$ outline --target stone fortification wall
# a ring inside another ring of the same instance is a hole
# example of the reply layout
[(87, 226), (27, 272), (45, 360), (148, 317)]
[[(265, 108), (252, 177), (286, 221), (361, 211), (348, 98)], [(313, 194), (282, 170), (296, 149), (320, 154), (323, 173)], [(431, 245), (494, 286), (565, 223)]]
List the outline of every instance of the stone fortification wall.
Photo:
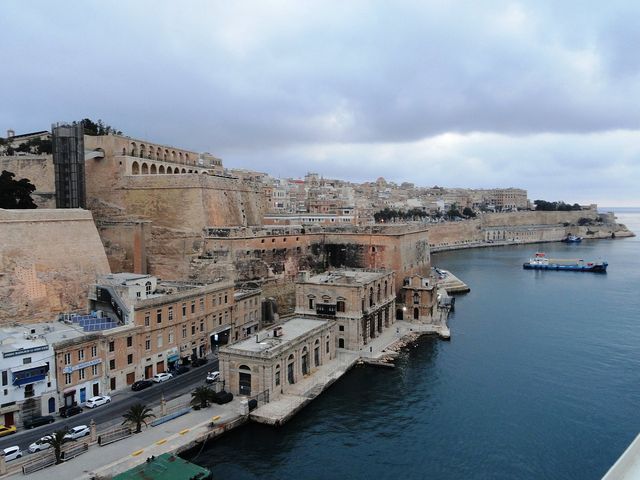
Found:
[(90, 212), (77, 209), (0, 210), (0, 325), (14, 322), (31, 323), (52, 320), (56, 314), (67, 311), (85, 310), (87, 303), (87, 289), (97, 275), (110, 273), (109, 264)]
[(21, 156), (15, 155), (13, 156), (0, 156), (0, 171), (5, 170), (9, 171), (15, 174), (15, 180), (19, 180), (26, 177), (36, 188), (32, 196), (38, 208), (56, 208), (55, 195), (55, 181), (53, 161), (52, 155), (35, 155)]
[(527, 211), (492, 214), (483, 214), (481, 217), (482, 227), (505, 226), (542, 225), (555, 225), (567, 223), (575, 223), (581, 218), (587, 218), (594, 219), (599, 215), (595, 209), (572, 211)]
[(461, 245), (476, 242), (481, 242), (483, 239), (483, 231), (481, 221), (476, 219), (457, 222), (450, 222), (433, 225), (428, 228), (429, 242), (430, 246), (446, 246)]

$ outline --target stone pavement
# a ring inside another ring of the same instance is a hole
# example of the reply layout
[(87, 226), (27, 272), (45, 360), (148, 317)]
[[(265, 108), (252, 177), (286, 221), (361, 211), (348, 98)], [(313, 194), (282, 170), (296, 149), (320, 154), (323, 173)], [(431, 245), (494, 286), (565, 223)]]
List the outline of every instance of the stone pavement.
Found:
[[(198, 411), (194, 411), (155, 427), (143, 428), (142, 432), (108, 445), (101, 447), (96, 444), (90, 447), (88, 452), (63, 464), (47, 468), (29, 475), (29, 480), (49, 480), (53, 478), (70, 479), (89, 479), (96, 475), (115, 475), (125, 471), (143, 462), (150, 456), (157, 456), (164, 453), (184, 450), (213, 431), (210, 426), (213, 417), (218, 416), (222, 417), (214, 423), (220, 425), (243, 419), (240, 413), (240, 399), (235, 399), (231, 403), (224, 405), (215, 405)], [(219, 428), (220, 434), (223, 428)]]

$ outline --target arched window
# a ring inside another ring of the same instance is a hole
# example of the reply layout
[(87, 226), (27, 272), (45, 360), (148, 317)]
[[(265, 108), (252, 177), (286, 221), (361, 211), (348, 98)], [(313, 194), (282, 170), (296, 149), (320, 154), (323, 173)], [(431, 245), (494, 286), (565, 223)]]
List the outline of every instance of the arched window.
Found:
[(413, 303), (415, 304), (419, 304), (420, 302), (420, 296), (418, 292), (414, 292), (413, 297)]
[(338, 300), (337, 303), (336, 308), (337, 312), (344, 312), (346, 311), (346, 307), (345, 302), (344, 300)]
[(279, 386), (281, 382), (281, 377), (280, 366), (278, 363), (275, 368), (275, 386)]
[(165, 173), (165, 169), (164, 165), (160, 165), (158, 170), (159, 174), (163, 174)]
[(149, 172), (149, 171), (147, 163), (142, 163), (141, 175), (142, 174), (148, 174)]
[(149, 281), (148, 280), (145, 284), (145, 288), (146, 294), (147, 296), (151, 294), (152, 292), (152, 283)]
[(388, 284), (386, 280), (385, 279), (384, 286), (384, 293), (385, 299), (388, 295)]
[(379, 283), (377, 286), (377, 302), (380, 303), (381, 301), (381, 286)]
[(123, 147), (122, 151), (122, 155), (125, 156), (126, 156), (126, 147)]
[(137, 156), (137, 146), (135, 142), (132, 142), (131, 147), (131, 156)]
[(132, 164), (132, 173), (133, 175), (137, 175), (140, 174), (140, 167), (137, 161), (134, 161)]
[(247, 395), (247, 396), (251, 395), (251, 369), (246, 365), (241, 365), (239, 368), (239, 393), (242, 395)]
[(157, 169), (155, 164), (151, 164), (150, 173), (153, 174), (157, 174)]
[(186, 174), (186, 172), (187, 174), (186, 169), (183, 168), (181, 171), (182, 174)]
[(146, 151), (145, 147), (144, 145), (140, 145), (140, 155), (139, 153), (140, 158), (144, 158)]
[(374, 304), (374, 298), (373, 287), (370, 287), (369, 292), (369, 305), (371, 308)]
[(414, 308), (413, 318), (416, 320), (420, 319), (419, 318), (419, 308)]
[(170, 167), (167, 167), (167, 174), (172, 174), (173, 172), (172, 167), (168, 166)]
[(174, 151), (171, 152), (171, 157), (172, 161), (174, 161), (175, 163), (176, 159), (176, 152)]
[(294, 384), (295, 382), (294, 367), (294, 357), (292, 353), (288, 358), (287, 363), (287, 380), (289, 384)]

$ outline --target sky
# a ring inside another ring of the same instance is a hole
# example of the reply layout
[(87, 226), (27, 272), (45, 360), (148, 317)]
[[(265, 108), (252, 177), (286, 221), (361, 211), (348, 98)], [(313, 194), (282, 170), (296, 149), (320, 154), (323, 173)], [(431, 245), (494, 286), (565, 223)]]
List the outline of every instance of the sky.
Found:
[(48, 129), (53, 122), (97, 118), (133, 137), (221, 156), (226, 167), (254, 169), (279, 177), (302, 177), (308, 172), (361, 183), (383, 177), (388, 181), (467, 188), (518, 187), (528, 189), (530, 198), (615, 206), (640, 206), (640, 2), (628, 1), (408, 1), (113, 1), (41, 1), (3, 0), (0, 12), (0, 43), (3, 59), (0, 75), (0, 136), (9, 128), (19, 133)]

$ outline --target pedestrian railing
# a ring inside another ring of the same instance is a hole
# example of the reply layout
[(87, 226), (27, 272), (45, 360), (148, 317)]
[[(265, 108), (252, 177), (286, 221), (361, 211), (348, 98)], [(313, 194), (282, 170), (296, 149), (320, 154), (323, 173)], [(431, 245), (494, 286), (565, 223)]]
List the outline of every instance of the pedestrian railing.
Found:
[(132, 429), (128, 426), (119, 426), (100, 433), (98, 436), (98, 444), (102, 446), (119, 441), (132, 435)]

